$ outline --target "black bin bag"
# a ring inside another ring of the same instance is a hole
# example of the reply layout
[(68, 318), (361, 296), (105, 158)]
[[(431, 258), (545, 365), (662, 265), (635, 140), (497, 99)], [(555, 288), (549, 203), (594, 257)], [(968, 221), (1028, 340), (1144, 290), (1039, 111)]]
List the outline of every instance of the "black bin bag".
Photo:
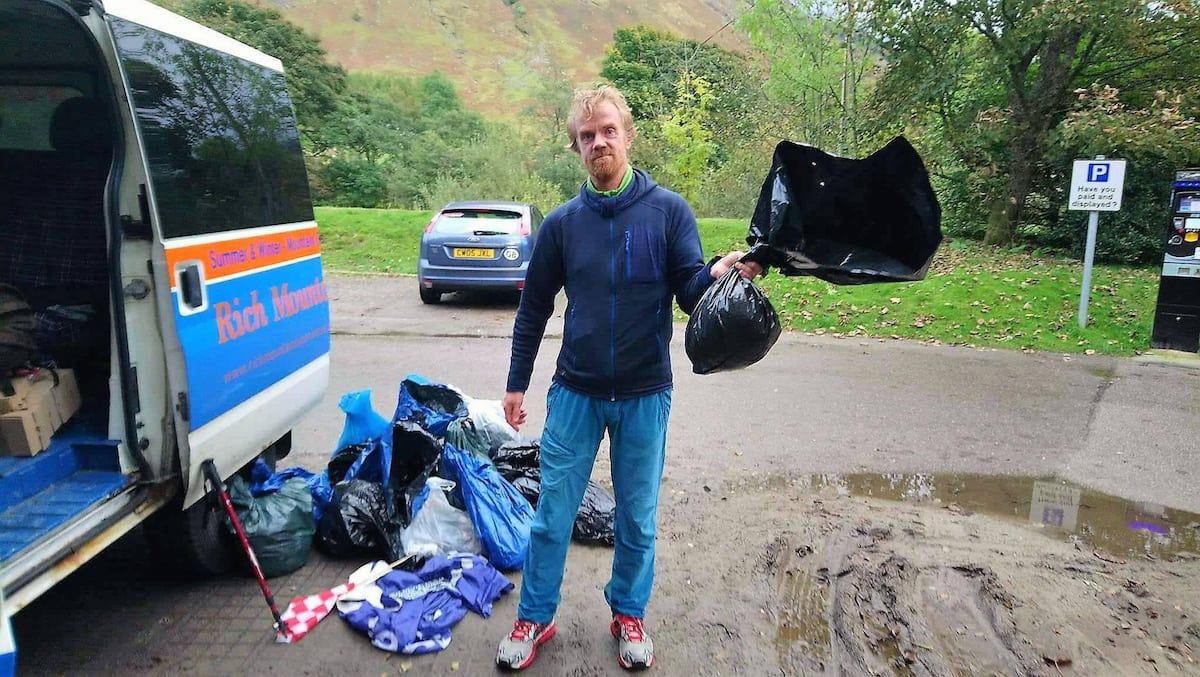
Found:
[[(540, 462), (540, 443), (536, 441), (528, 442), (517, 441), (504, 444), (493, 451), (492, 460), (499, 474), (515, 487), (530, 504), (536, 507), (540, 496), (541, 481)], [(573, 526), (572, 539), (578, 543), (613, 546), (615, 542), (614, 526), (616, 505), (613, 495), (593, 480), (589, 480)]]
[(941, 239), (940, 207), (919, 154), (904, 137), (898, 137), (865, 159), (835, 157), (814, 147), (783, 141), (775, 147), (772, 167), (762, 186), (747, 239), (751, 249), (746, 260), (777, 268), (785, 275), (810, 275), (835, 284), (856, 284), (923, 280)]
[(317, 545), (326, 553), (335, 557), (374, 556), (393, 561), (404, 555), (400, 535), (407, 523), (394, 504), (381, 483), (352, 479), (340, 482), (333, 487), (333, 496), (317, 528)]
[(685, 335), (685, 348), (696, 374), (706, 374), (743, 368), (761, 360), (780, 337), (781, 329), (780, 321), (771, 303), (752, 281), (743, 278), (737, 270), (731, 268), (702, 295), (688, 322)]

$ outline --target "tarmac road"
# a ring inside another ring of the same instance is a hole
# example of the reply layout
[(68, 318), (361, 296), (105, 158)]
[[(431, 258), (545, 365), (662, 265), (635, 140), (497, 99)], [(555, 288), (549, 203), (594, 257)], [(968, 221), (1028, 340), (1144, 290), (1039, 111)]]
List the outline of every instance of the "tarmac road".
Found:
[[(776, 510), (770, 478), (796, 478), (809, 473), (916, 473), (1054, 476), (1137, 501), (1199, 512), (1200, 369), (1137, 360), (930, 346), (908, 342), (785, 335), (763, 362), (741, 372), (694, 376), (683, 350), (680, 326), (673, 347), (676, 381), (661, 520), (663, 561), (688, 562), (682, 535), (670, 529), (671, 521), (689, 519), (689, 498), (735, 482), (751, 482), (762, 511)], [(492, 621), (470, 616), (456, 628), (454, 645), (438, 656), (409, 658), (384, 654), (332, 618), (296, 647), (272, 644), (265, 607), (252, 580), (239, 578), (183, 584), (155, 567), (136, 531), (16, 617), (20, 667), (25, 673), (156, 673), (397, 674), (480, 674), (489, 669), (495, 641), (507, 629), (515, 609), (515, 594), (499, 601)], [(440, 306), (423, 306), (417, 298), (415, 278), (330, 277), (334, 337), (332, 381), (326, 401), (295, 430), (295, 451), (283, 464), (322, 468), (341, 430), (340, 394), (371, 387), (377, 411), (390, 416), (399, 382), (409, 372), (452, 383), (475, 397), (499, 399), (504, 386), (515, 301), (507, 297), (450, 297)], [(575, 547), (569, 563), (557, 649), (548, 649), (537, 674), (609, 674), (614, 670), (599, 597), (610, 555), (605, 549)], [(306, 568), (274, 582), (281, 600), (338, 584), (361, 562), (333, 562), (315, 554)], [(551, 321), (527, 401), (531, 436), (540, 432), (546, 390), (559, 344), (560, 316)], [(661, 668), (668, 674), (711, 670), (702, 648), (660, 646)], [(660, 610), (689, 604), (683, 580), (659, 583)], [(602, 451), (594, 476), (607, 477), (608, 460)]]

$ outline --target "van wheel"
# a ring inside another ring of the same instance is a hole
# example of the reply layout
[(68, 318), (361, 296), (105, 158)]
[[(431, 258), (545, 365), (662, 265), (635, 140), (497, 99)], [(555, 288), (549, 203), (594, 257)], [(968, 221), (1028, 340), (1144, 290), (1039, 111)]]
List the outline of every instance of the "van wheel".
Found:
[[(206, 496), (185, 510), (181, 509), (182, 497), (166, 505), (145, 522), (145, 533), (152, 549), (162, 562), (174, 570), (193, 577), (208, 577), (226, 574), (244, 565), (244, 556), (236, 539), (226, 526), (227, 516), (219, 501)], [(272, 471), (276, 471), (277, 459), (287, 455), (291, 448), (291, 430), (260, 454)], [(249, 482), (252, 462), (236, 471)]]
[(428, 304), (437, 304), (441, 302), (442, 293), (422, 286), (420, 289), (420, 298), (423, 303)]
[(159, 558), (175, 570), (194, 577), (206, 577), (226, 574), (233, 570), (237, 562), (233, 539), (224, 526), (226, 517), (223, 509), (214, 501), (204, 498), (182, 511), (179, 502), (173, 502), (160, 510), (147, 521), (145, 531), (151, 546)]

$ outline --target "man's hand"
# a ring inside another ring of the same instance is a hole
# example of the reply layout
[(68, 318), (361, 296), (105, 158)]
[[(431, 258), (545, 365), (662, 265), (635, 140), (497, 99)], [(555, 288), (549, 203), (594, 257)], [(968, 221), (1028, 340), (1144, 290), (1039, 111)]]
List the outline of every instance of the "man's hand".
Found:
[(711, 274), (715, 279), (719, 279), (732, 267), (738, 269), (743, 278), (752, 280), (763, 272), (762, 266), (754, 262), (739, 262), (745, 256), (744, 252), (735, 251), (726, 255), (714, 264), (711, 269)]
[(523, 405), (524, 399), (524, 392), (507, 392), (504, 397), (502, 403), (506, 419), (508, 423), (514, 430), (519, 431), (526, 419), (527, 413)]

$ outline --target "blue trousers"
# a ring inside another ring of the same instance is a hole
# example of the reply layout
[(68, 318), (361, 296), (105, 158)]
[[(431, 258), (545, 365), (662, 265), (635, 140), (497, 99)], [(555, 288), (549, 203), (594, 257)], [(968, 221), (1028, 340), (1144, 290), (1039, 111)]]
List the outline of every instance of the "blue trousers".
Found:
[(604, 432), (609, 433), (615, 505), (615, 544), (611, 578), (604, 593), (612, 612), (643, 618), (653, 583), (657, 505), (665, 456), (666, 434), (671, 401), (671, 390), (637, 398), (617, 401), (589, 397), (554, 383), (547, 396), (547, 419), (541, 442), (541, 490), (524, 567), (518, 618), (543, 624), (552, 620), (558, 607), (565, 562), (575, 520)]

